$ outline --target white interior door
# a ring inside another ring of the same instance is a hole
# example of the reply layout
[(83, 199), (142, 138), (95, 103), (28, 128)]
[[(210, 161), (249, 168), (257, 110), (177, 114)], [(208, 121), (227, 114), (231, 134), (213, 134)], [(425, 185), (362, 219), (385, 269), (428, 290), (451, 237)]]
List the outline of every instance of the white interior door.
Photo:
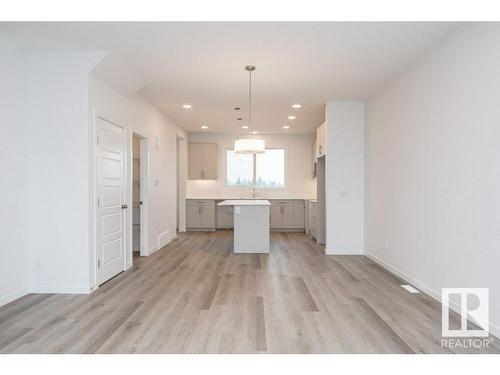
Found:
[(124, 151), (125, 131), (120, 127), (98, 117), (96, 122), (97, 144), (97, 202), (97, 281), (100, 285), (125, 269), (125, 211), (127, 207), (125, 203), (125, 158)]

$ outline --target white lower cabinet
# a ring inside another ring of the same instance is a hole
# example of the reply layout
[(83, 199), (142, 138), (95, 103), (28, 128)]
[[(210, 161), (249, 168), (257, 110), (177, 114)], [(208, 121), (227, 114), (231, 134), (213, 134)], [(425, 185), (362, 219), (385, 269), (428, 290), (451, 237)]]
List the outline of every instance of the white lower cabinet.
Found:
[[(213, 200), (195, 199), (188, 199), (186, 202), (186, 228), (188, 231), (203, 230), (209, 230), (233, 228), (233, 216), (232, 207), (226, 206), (216, 206), (217, 201)], [(305, 204), (304, 200), (270, 200), (271, 204), (270, 211), (270, 229), (276, 231), (305, 231)]]
[[(216, 225), (217, 229), (229, 229), (234, 227), (233, 207), (231, 206), (217, 206), (216, 211), (217, 211), (216, 220)], [(221, 201), (217, 201), (216, 203), (223, 202)]]
[(215, 230), (215, 200), (187, 200), (186, 205), (186, 226), (187, 230)]
[(271, 200), (270, 226), (272, 230), (305, 230), (305, 215), (304, 200)]

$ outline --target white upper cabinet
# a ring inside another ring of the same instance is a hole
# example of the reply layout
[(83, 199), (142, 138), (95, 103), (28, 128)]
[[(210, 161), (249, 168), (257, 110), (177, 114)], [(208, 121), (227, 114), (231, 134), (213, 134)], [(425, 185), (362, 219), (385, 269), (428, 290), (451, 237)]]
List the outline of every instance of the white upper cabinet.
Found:
[(189, 179), (194, 180), (198, 180), (217, 179), (218, 149), (218, 145), (215, 143), (189, 143)]
[(319, 157), (326, 154), (326, 127), (325, 123), (323, 123), (317, 128), (316, 135), (317, 136), (316, 141), (316, 157)]

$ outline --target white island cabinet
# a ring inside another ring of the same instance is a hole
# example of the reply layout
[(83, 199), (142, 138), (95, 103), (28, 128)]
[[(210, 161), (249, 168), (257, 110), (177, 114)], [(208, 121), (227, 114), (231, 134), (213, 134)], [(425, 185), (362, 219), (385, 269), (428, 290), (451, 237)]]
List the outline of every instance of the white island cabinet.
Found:
[(234, 219), (234, 240), (233, 249), (234, 253), (270, 253), (270, 209), (271, 203), (267, 200), (249, 200), (226, 200), (218, 204), (220, 206), (232, 206)]

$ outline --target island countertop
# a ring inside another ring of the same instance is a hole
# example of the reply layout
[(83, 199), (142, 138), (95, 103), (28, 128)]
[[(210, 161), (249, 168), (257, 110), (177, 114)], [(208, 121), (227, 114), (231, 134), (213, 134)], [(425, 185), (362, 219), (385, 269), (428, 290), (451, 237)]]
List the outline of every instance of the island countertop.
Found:
[(256, 199), (245, 199), (243, 200), (225, 200), (219, 203), (218, 202), (218, 206), (271, 206), (271, 204), (268, 200)]

